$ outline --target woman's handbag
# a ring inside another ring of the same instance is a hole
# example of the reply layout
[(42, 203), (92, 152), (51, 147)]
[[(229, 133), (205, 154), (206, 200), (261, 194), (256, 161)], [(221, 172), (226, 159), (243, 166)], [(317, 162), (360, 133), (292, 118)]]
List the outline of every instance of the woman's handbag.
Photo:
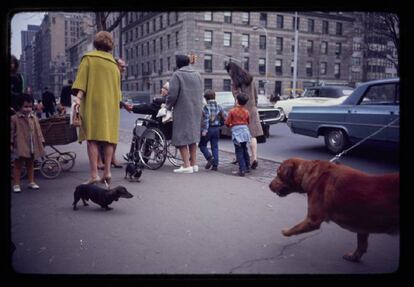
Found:
[(72, 105), (70, 121), (71, 119), (71, 125), (75, 127), (80, 127), (81, 125), (81, 119), (79, 111), (79, 105), (77, 105), (74, 103)]

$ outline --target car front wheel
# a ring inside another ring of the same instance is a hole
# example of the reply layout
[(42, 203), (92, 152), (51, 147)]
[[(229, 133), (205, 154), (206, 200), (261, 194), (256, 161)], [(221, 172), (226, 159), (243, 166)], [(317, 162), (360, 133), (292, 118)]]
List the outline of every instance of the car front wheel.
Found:
[(331, 129), (333, 130), (328, 130), (324, 135), (325, 139), (325, 143), (326, 147), (331, 153), (336, 154), (344, 150), (348, 144), (348, 141), (346, 133), (342, 130), (338, 129)]

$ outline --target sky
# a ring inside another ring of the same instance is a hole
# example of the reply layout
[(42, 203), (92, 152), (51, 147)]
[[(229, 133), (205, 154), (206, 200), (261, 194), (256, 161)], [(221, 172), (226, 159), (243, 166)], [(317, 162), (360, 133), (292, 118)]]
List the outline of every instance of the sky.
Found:
[(11, 53), (19, 59), (21, 54), (21, 30), (27, 30), (27, 25), (40, 25), (43, 18), (45, 12), (38, 12), (34, 13), (30, 12), (25, 12), (23, 13), (19, 13), (15, 14), (11, 20)]

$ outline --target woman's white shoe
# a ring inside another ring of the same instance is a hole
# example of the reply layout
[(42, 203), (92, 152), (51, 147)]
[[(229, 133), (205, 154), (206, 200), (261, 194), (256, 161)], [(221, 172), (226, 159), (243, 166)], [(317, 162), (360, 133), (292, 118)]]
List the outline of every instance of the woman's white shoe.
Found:
[(193, 173), (193, 167), (189, 166), (190, 167), (185, 168), (181, 166), (180, 168), (172, 170), (176, 173)]

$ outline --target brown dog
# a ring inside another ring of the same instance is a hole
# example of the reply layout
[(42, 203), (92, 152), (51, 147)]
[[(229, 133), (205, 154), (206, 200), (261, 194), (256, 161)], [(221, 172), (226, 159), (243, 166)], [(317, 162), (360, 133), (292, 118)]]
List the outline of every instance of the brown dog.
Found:
[(269, 186), (271, 190), (281, 197), (293, 192), (308, 193), (308, 210), (307, 216), (303, 221), (289, 229), (282, 229), (282, 235), (289, 236), (304, 233), (318, 229), (323, 221), (329, 222), (331, 220), (344, 228), (357, 233), (357, 249), (353, 252), (344, 255), (343, 258), (350, 261), (358, 261), (367, 250), (369, 233), (399, 233), (399, 173), (395, 173), (376, 176), (367, 174), (352, 168), (327, 161), (311, 160), (306, 160), (298, 158), (292, 158), (282, 162), (277, 171), (277, 175), (272, 181)]

